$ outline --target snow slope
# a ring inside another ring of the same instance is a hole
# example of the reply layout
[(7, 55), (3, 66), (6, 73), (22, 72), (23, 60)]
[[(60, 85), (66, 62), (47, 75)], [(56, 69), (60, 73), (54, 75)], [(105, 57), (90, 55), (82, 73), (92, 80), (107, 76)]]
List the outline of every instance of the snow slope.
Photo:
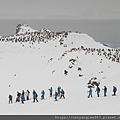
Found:
[[(81, 115), (108, 114), (106, 115), (116, 114), (120, 114), (120, 103), (119, 105), (120, 97), (119, 89), (120, 87), (120, 74), (119, 76), (120, 62), (114, 62), (108, 59), (103, 55), (99, 56), (97, 51), (92, 52), (88, 53), (80, 47), (88, 48), (105, 49), (106, 51), (111, 48), (106, 47), (101, 44), (94, 41), (91, 37), (86, 34), (82, 33), (74, 33), (72, 32), (67, 35), (69, 36), (63, 38), (63, 43), (61, 46), (59, 42), (60, 38), (56, 38), (56, 40), (48, 41), (47, 43), (41, 42), (39, 45), (38, 43), (30, 44), (29, 42), (15, 43), (4, 42), (0, 42), (0, 78), (1, 82), (0, 87), (0, 114), (11, 115), (27, 115), (31, 114), (36, 115), (56, 115), (60, 114), (64, 115), (68, 114)], [(103, 96), (103, 92), (102, 89), (99, 99), (95, 92), (95, 88), (93, 88), (93, 98), (87, 98), (88, 94), (87, 82), (93, 77), (97, 77), (97, 81), (99, 81), (101, 89), (106, 85), (108, 88), (107, 98)], [(25, 102), (25, 104), (18, 103), (8, 104), (8, 95), (11, 94), (13, 95), (13, 102), (15, 102), (16, 96), (16, 91), (22, 92), (22, 90), (25, 90), (30, 89), (30, 96), (31, 100)], [(65, 90), (65, 95), (66, 99), (60, 99), (56, 102), (54, 101), (54, 97), (50, 98), (48, 89), (52, 86), (54, 90), (54, 93), (58, 86), (60, 86)], [(32, 94), (33, 88), (37, 91), (39, 98), (38, 97), (39, 103), (33, 103)], [(112, 96), (112, 87), (114, 84), (118, 89), (117, 96)], [(43, 89), (45, 90), (45, 100), (40, 100), (40, 94)], [(68, 70), (68, 75), (64, 75), (64, 70)], [(74, 65), (69, 59), (75, 59)], [(81, 69), (81, 71), (78, 70), (79, 66)]]

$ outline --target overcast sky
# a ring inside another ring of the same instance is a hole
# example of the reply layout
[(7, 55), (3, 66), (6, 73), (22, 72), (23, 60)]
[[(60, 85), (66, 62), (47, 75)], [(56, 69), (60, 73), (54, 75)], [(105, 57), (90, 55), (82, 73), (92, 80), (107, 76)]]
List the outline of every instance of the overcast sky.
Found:
[(120, 19), (120, 0), (0, 0), (0, 19)]

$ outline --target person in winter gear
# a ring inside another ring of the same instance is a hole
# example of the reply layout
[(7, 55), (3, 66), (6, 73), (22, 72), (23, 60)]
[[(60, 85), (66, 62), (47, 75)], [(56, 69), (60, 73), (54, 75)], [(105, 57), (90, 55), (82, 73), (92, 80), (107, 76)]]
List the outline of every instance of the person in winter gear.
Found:
[(20, 94), (17, 90), (17, 95), (16, 102), (20, 102), (20, 100), (21, 92)]
[(20, 97), (21, 97), (21, 101), (23, 105), (24, 103), (24, 95), (22, 93)]
[(41, 92), (41, 100), (44, 99), (44, 98), (45, 93), (43, 89)]
[(54, 94), (55, 97), (55, 101), (57, 101), (57, 98), (58, 94), (56, 90), (55, 92), (55, 96)]
[(29, 100), (30, 91), (28, 90), (27, 89), (26, 95), (26, 99)]
[(12, 95), (9, 95), (8, 99), (9, 97), (9, 104), (12, 103)]
[(60, 99), (63, 97), (65, 99), (64, 93), (65, 94), (64, 90), (62, 88)]
[(35, 90), (33, 90), (33, 102), (35, 102), (35, 100), (38, 102), (37, 98), (38, 96)]
[(104, 96), (106, 96), (107, 91), (107, 87), (105, 85), (103, 89), (104, 91)]
[(95, 92), (97, 92), (97, 96), (99, 97), (100, 89), (98, 85)]
[(58, 96), (60, 96), (60, 92), (61, 88), (59, 85), (57, 89), (58, 91)]
[(25, 93), (23, 89), (22, 92), (23, 101), (25, 101)]
[(116, 96), (117, 87), (113, 86), (113, 94), (114, 92), (113, 96)]
[(52, 90), (53, 92), (52, 87), (49, 89), (50, 93), (50, 97), (52, 97)]
[(90, 88), (88, 92), (89, 93), (88, 98), (91, 96), (92, 98), (92, 88)]

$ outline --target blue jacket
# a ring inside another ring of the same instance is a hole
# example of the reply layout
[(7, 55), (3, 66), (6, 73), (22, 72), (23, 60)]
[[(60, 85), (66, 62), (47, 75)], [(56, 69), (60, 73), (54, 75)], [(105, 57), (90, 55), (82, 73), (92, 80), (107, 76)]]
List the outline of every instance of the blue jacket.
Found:
[(92, 89), (90, 88), (88, 92), (90, 93), (88, 94), (92, 94)]
[(108, 92), (104, 90), (104, 94), (106, 94)]
[(44, 96), (45, 94), (44, 90), (42, 90), (41, 95)]
[(58, 94), (57, 93), (56, 91), (54, 96), (57, 97)]
[(104, 88), (103, 91), (104, 89), (104, 94), (108, 93), (107, 92), (107, 88), (105, 86)]
[(19, 96), (21, 97), (21, 101), (24, 101), (24, 95)]
[(52, 93), (52, 87), (49, 89), (50, 93)]
[(99, 93), (101, 91), (99, 89), (101, 88), (97, 87), (95, 92)]
[(58, 88), (58, 93), (60, 93), (60, 89), (62, 88), (58, 87), (57, 90)]
[(34, 90), (33, 94), (33, 98), (36, 99), (37, 98), (37, 94)]

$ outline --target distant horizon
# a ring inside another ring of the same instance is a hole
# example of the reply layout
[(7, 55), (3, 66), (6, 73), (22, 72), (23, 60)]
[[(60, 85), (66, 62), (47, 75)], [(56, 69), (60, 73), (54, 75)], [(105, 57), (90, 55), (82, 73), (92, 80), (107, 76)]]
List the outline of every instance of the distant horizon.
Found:
[(16, 26), (19, 24), (27, 24), (33, 29), (40, 30), (44, 28), (49, 29), (51, 31), (57, 32), (64, 31), (80, 32), (85, 33), (92, 37), (95, 41), (107, 44), (109, 44), (113, 47), (120, 47), (120, 33), (119, 35), (120, 27), (120, 20), (110, 20), (112, 19), (106, 20), (87, 20), (89, 19), (85, 20), (29, 20), (31, 19), (27, 20), (9, 20), (5, 19), (7, 20), (0, 20), (0, 36), (5, 36), (14, 35), (16, 32)]

